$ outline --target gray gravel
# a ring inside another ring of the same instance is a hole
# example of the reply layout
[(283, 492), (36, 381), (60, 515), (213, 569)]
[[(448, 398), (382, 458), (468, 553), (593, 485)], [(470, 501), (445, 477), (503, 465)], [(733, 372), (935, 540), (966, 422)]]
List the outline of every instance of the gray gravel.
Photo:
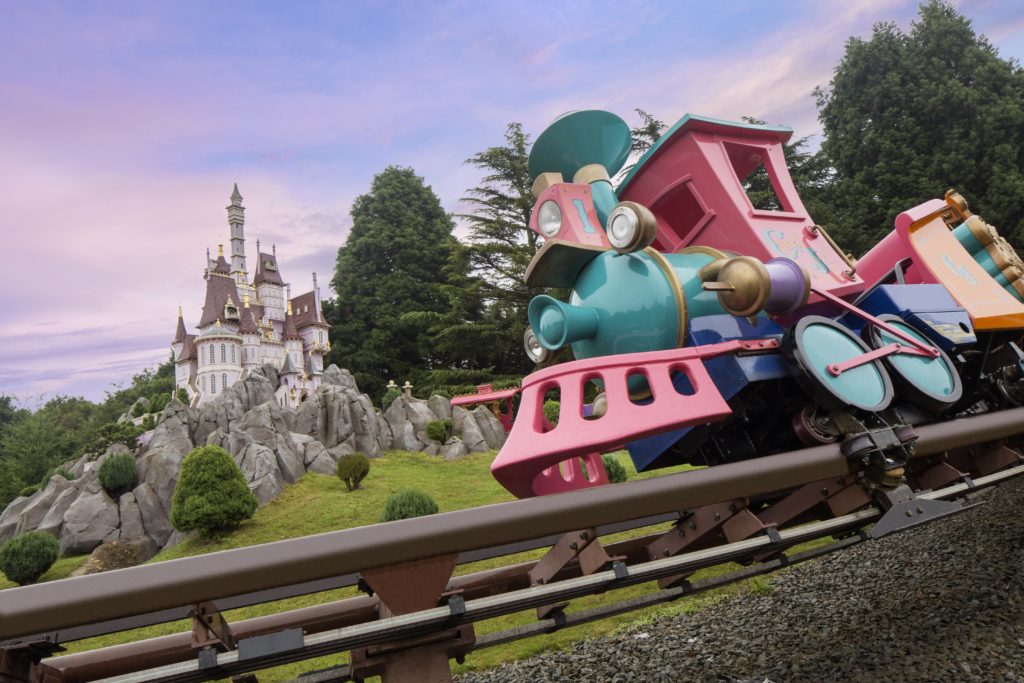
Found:
[(667, 618), (612, 636), (580, 643), (566, 651), (549, 653), (487, 671), (459, 676), (459, 683), (485, 683), (560, 681), (714, 681), (718, 682), (859, 681), (1024, 681), (1024, 484), (1014, 481), (984, 495), (985, 505), (951, 518), (856, 547), (777, 573), (771, 579), (773, 590), (765, 594), (744, 593), (685, 616)]

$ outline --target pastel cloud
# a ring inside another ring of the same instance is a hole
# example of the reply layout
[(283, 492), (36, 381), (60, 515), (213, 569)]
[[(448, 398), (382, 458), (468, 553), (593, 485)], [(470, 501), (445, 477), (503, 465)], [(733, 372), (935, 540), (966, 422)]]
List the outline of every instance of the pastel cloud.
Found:
[[(517, 120), (535, 137), (551, 118), (570, 109), (604, 107), (629, 117), (637, 106), (670, 123), (687, 110), (728, 119), (750, 114), (812, 134), (818, 130), (811, 90), (826, 83), (849, 35), (868, 36), (872, 23), (889, 19), (906, 26), (916, 12), (916, 0), (823, 3), (807, 1), (789, 3), (650, 4), (614, 2), (571, 4), (529, 2), (492, 9), (466, 2), (243, 4), (184, 2), (165, 5), (52, 3), (10, 4), (0, 31), (0, 245), (7, 283), (0, 295), (0, 391), (26, 397), (66, 392), (101, 398), (104, 389), (165, 358), (179, 301), (191, 326), (198, 317), (204, 283), (199, 277), (206, 248), (228, 240), (224, 207), (235, 180), (245, 197), (250, 257), (256, 240), (277, 245), (283, 273), (296, 293), (309, 289), (312, 270), (326, 289), (337, 251), (348, 233), (350, 203), (388, 163), (413, 166), (454, 214), (466, 210), (460, 200), (480, 176), (464, 159), (501, 141), (507, 122)], [(1015, 1), (962, 2), (960, 8), (1010, 56), (1024, 54), (1024, 19)]]

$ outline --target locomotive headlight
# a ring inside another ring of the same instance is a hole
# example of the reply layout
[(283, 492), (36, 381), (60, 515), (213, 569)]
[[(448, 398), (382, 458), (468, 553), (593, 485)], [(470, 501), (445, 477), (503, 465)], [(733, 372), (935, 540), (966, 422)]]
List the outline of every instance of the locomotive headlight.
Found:
[(542, 346), (532, 327), (527, 326), (524, 336), (524, 345), (526, 354), (530, 360), (536, 364), (543, 363), (550, 359), (552, 352)]
[(549, 200), (542, 203), (539, 209), (538, 224), (541, 232), (547, 238), (553, 238), (558, 234), (562, 226), (562, 213), (558, 204), (554, 200)]
[(644, 249), (652, 243), (656, 235), (657, 225), (656, 220), (651, 212), (645, 207), (634, 202), (620, 202), (608, 216), (608, 226), (607, 233), (609, 241), (616, 251), (623, 253), (630, 253)]

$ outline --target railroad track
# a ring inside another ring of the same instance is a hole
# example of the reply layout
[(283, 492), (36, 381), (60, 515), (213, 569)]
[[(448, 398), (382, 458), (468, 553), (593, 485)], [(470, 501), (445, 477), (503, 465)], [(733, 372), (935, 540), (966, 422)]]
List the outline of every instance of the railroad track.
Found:
[[(973, 492), (1024, 474), (1022, 457), (1000, 441), (1024, 432), (1024, 408), (921, 427), (909, 478), (943, 483), (911, 498), (895, 489), (870, 497), (838, 444), (624, 484), (332, 533), (5, 591), (0, 597), (0, 679), (32, 681), (194, 681), (221, 678), (346, 650), (351, 652), (351, 665), (302, 677), (304, 682), (357, 679), (380, 673), (386, 681), (419, 680), (425, 670), (436, 681), (448, 676), (448, 661), (480, 649), (665, 602), (846, 548), (868, 539), (962, 510)], [(374, 594), (230, 624), (220, 616), (226, 609), (359, 583)], [(192, 632), (63, 656), (52, 656), (61, 643), (185, 616), (193, 616)], [(574, 598), (657, 581), (660, 590), (581, 612), (565, 613), (560, 607)], [(450, 578), (456, 564), (551, 546), (539, 561)], [(536, 623), (475, 638), (473, 623), (528, 609), (539, 610)], [(613, 532), (671, 521), (672, 528), (604, 546), (599, 538)], [(712, 579), (689, 581), (695, 570), (728, 562), (750, 564)], [(793, 546), (828, 537), (834, 540), (809, 550), (793, 552)], [(764, 500), (764, 491), (785, 492)]]

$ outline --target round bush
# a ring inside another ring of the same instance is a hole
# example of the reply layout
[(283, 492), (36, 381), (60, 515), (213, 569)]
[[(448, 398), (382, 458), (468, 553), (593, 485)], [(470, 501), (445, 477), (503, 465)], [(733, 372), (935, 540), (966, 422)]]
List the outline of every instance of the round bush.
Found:
[(381, 520), (386, 522), (438, 513), (438, 507), (436, 503), (430, 496), (423, 492), (415, 489), (407, 489), (394, 494), (388, 498)]
[(183, 532), (196, 530), (208, 536), (218, 535), (236, 529), (243, 521), (252, 517), (258, 505), (258, 501), (250, 490), (239, 467), (225, 450), (216, 446), (204, 446), (193, 449), (183, 461), (179, 478), (172, 497), (171, 523), (176, 529)]
[(44, 475), (39, 484), (40, 488), (45, 488), (53, 476), (59, 475), (68, 481), (74, 481), (75, 477), (66, 467), (55, 467), (57, 468), (52, 468)]
[(397, 388), (389, 388), (382, 397), (382, 408), (385, 412), (389, 408), (395, 399), (402, 395), (402, 391)]
[(20, 585), (31, 584), (40, 578), (55, 562), (59, 554), (59, 543), (54, 536), (41, 532), (29, 532), (13, 538), (0, 548), (0, 570), (10, 580)]
[(112, 497), (116, 497), (130, 490), (134, 486), (136, 474), (136, 465), (134, 457), (129, 454), (115, 454), (103, 461), (99, 471), (100, 482), (103, 487)]
[(452, 433), (452, 420), (449, 419), (431, 421), (426, 428), (426, 433), (429, 438), (444, 444), (450, 437)]
[(139, 427), (145, 432), (155, 429), (156, 423), (155, 416), (152, 414), (147, 414), (143, 419)]
[(369, 460), (365, 454), (358, 452), (342, 455), (336, 463), (336, 474), (345, 484), (349, 491), (359, 488), (361, 482), (368, 474), (370, 467)]
[(609, 455), (603, 455), (602, 460), (607, 476), (610, 483), (618, 483), (626, 481), (628, 477), (626, 469), (617, 459)]
[(557, 425), (559, 416), (560, 406), (560, 401), (548, 400), (543, 403), (543, 411), (545, 416), (552, 425)]
[(147, 411), (146, 407), (141, 401), (137, 401), (132, 407), (130, 412), (132, 417), (140, 417), (146, 413)]

